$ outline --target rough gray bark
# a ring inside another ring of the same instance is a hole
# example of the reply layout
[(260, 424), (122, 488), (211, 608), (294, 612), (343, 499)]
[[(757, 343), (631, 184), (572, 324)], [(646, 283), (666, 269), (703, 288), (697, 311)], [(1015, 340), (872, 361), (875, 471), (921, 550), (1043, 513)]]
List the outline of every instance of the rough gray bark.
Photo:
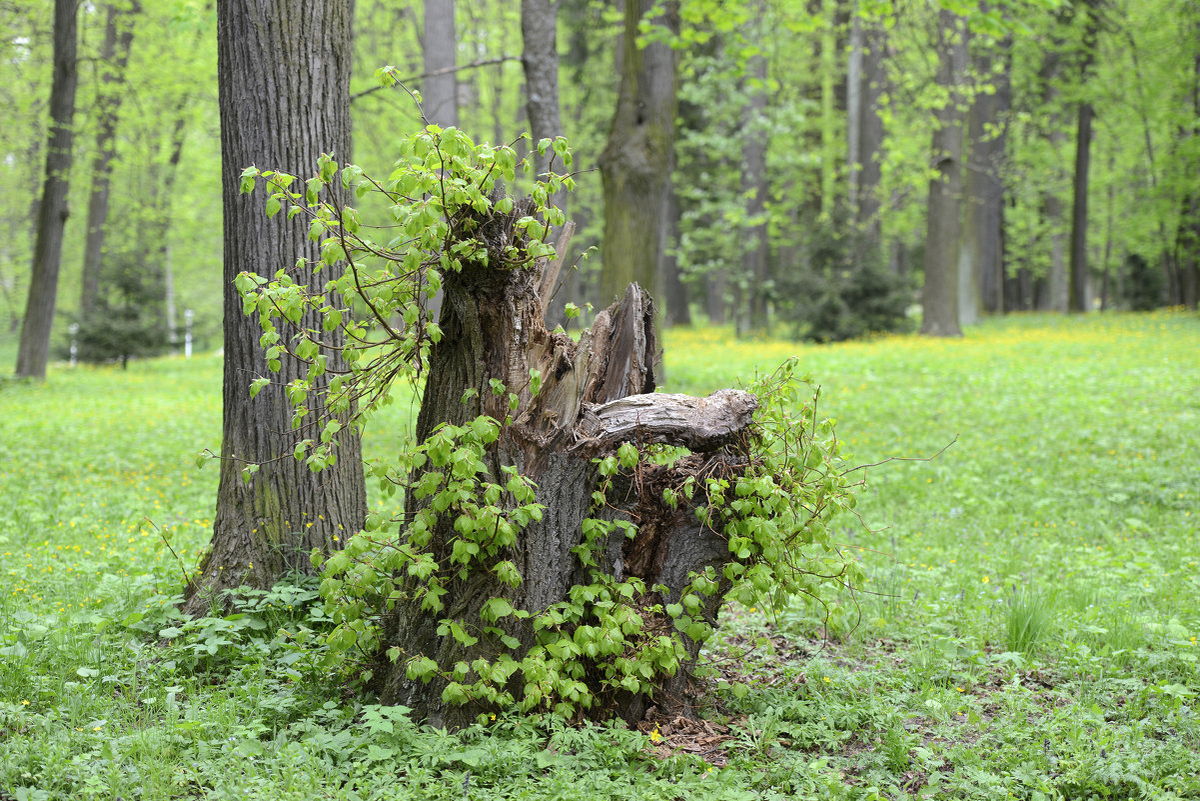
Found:
[[(638, 48), (638, 24), (655, 5), (654, 0), (626, 0), (623, 42), (621, 53), (621, 78), (617, 107), (608, 139), (599, 161), (604, 190), (605, 223), (600, 284), (601, 298), (606, 302), (622, 295), (626, 286), (635, 281), (657, 296), (661, 294), (661, 254), (674, 141), (676, 54), (665, 43), (654, 42)], [(667, 2), (664, 17), (655, 21), (678, 31), (679, 21), (677, 2)]]
[[(250, 164), (303, 176), (311, 174), (322, 152), (346, 159), (351, 144), (348, 87), (351, 64), (352, 0), (220, 0), (218, 7), (218, 66), (224, 218), (224, 363), (222, 460), (211, 551), (193, 582), (186, 611), (203, 614), (222, 590), (244, 584), (268, 588), (287, 571), (311, 572), (310, 550), (332, 551), (362, 526), (366, 509), (360, 440), (347, 426), (337, 440), (337, 464), (315, 474), (292, 456), (297, 434), (291, 427), (293, 412), (282, 385), (307, 373), (306, 365), (285, 355), (273, 383), (251, 399), (248, 385), (257, 374), (268, 374), (257, 319), (242, 314), (242, 301), (232, 282), (243, 271), (271, 277), (280, 267), (291, 267), (300, 256), (319, 263), (319, 253), (304, 227), (289, 222), (283, 213), (267, 219), (259, 195), (240, 195), (240, 173)], [(299, 325), (320, 330), (320, 315), (309, 310)], [(244, 461), (263, 464), (247, 483), (241, 475)], [(326, 277), (309, 275), (309, 290), (319, 294)], [(343, 367), (333, 352), (328, 365), (331, 374)], [(315, 421), (323, 410), (314, 403), (306, 420)]]
[[(616, 577), (641, 576), (649, 586), (662, 581), (678, 595), (689, 572), (728, 560), (728, 543), (719, 535), (702, 527), (683, 504), (677, 511), (663, 508), (661, 488), (689, 473), (720, 465), (736, 471), (736, 458), (721, 448), (743, 436), (757, 401), (747, 393), (728, 391), (703, 399), (654, 394), (656, 346), (653, 303), (643, 289), (631, 284), (620, 302), (599, 313), (578, 341), (546, 330), (536, 270), (493, 270), (473, 263), (447, 276), (440, 325), (445, 335), (434, 349), (415, 434), (422, 440), (440, 423), (461, 424), (483, 413), (502, 420), (508, 413), (507, 401), (490, 392), (490, 381), (497, 378), (511, 388), (522, 387), (518, 415), (492, 450), (488, 469), (494, 482), (504, 466), (515, 466), (536, 483), (538, 501), (546, 506), (542, 520), (528, 525), (509, 557), (524, 577), (517, 589), (501, 583), (490, 571), (477, 571), (446, 583), (445, 610), (435, 616), (421, 609), (414, 582), (385, 623), (385, 645), (399, 647), (401, 654), (422, 654), (443, 665), (493, 658), (507, 650), (489, 634), (468, 648), (448, 636), (437, 636), (438, 618), (477, 621), (480, 608), (491, 597), (505, 597), (515, 608), (538, 612), (566, 598), (569, 588), (584, 578), (573, 548), (582, 542), (581, 522), (592, 515), (592, 495), (599, 479), (593, 459), (625, 441), (660, 441), (701, 450), (673, 468), (654, 468), (639, 482), (621, 481), (609, 497), (610, 514), (639, 521), (639, 533), (633, 541), (618, 537), (608, 543), (602, 567)], [(440, 680), (425, 684), (408, 678), (402, 661), (381, 666), (383, 702), (408, 706), (435, 725), (456, 727), (472, 721), (480, 708), (444, 705)], [(644, 698), (608, 698), (625, 719), (637, 719), (644, 711)], [(689, 677), (683, 670), (664, 684), (658, 703), (682, 696)], [(449, 522), (434, 533), (430, 548), (441, 554), (455, 534)], [(507, 632), (529, 648), (535, 634), (514, 621)], [(530, 368), (539, 370), (544, 381), (536, 398), (527, 389)], [(467, 389), (477, 390), (467, 403), (462, 400)]]
[(444, 128), (458, 125), (457, 75), (453, 70), (456, 64), (456, 48), (455, 7), (454, 0), (424, 0), (424, 31), (422, 42), (424, 71), (429, 77), (425, 78), (422, 88), (422, 109), (427, 120)]
[(92, 184), (89, 198), (87, 228), (81, 284), (80, 313), (85, 316), (92, 311), (98, 294), (103, 263), (105, 230), (108, 214), (112, 162), (115, 156), (115, 135), (120, 107), (124, 92), (125, 73), (134, 32), (132, 18), (141, 11), (140, 3), (135, 0), (127, 7), (120, 8), (111, 3), (107, 5), (105, 35), (101, 53), (102, 68), (101, 87), (96, 100), (98, 118), (94, 158), (92, 165)]
[(1010, 61), (1011, 36), (998, 42), (996, 53), (981, 50), (975, 54), (976, 73), (990, 79), (995, 91), (975, 94), (968, 116), (968, 169), (964, 180), (965, 212), (960, 259), (960, 323), (970, 324), (977, 320), (981, 309), (990, 312), (1003, 311), (1003, 240), (1005, 188), (1001, 176), (1006, 150), (1006, 118), (1011, 98), (1008, 76)]
[(29, 289), (22, 325), (15, 376), (45, 380), (56, 300), (65, 225), (69, 213), (68, 204), (69, 176), (72, 164), (73, 122), (77, 81), (77, 0), (55, 0), (53, 60), (53, 78), (49, 102), (51, 119), (45, 165), (45, 178), (36, 217), (37, 227)]
[(948, 103), (936, 112), (931, 148), (933, 162), (938, 175), (930, 181), (927, 221), (922, 333), (934, 336), (961, 336), (958, 308), (958, 264), (962, 192), (963, 114), (959, 109), (961, 103), (960, 88), (964, 81), (967, 65), (966, 31), (963, 19), (946, 10), (941, 10), (937, 24), (939, 61), (938, 82), (948, 89)]

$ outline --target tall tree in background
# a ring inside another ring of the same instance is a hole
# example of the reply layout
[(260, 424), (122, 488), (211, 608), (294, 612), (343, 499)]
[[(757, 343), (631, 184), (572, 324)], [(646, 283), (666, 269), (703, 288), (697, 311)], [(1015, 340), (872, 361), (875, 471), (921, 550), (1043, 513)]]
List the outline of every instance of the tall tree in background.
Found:
[(990, 312), (1003, 311), (1004, 245), (1003, 239), (1005, 187), (1002, 178), (1007, 141), (1007, 118), (1011, 104), (1010, 68), (1012, 35), (1008, 34), (996, 41), (977, 40), (974, 44), (972, 59), (976, 75), (985, 83), (973, 96), (968, 114), (966, 172), (964, 179), (964, 216), (960, 255), (960, 323), (966, 325), (976, 321), (981, 309)]
[(422, 89), (422, 106), (426, 119), (444, 128), (458, 125), (457, 77), (454, 71), (456, 64), (455, 0), (424, 0), (424, 32), (422, 44), (426, 77)]
[[(310, 550), (333, 551), (363, 524), (366, 507), (360, 437), (347, 428), (337, 435), (336, 463), (317, 475), (293, 455), (297, 439), (285, 384), (306, 374), (308, 366), (276, 347), (268, 353), (282, 364), (272, 383), (251, 398), (250, 382), (269, 360), (256, 319), (245, 315), (233, 281), (242, 271), (269, 277), (300, 258), (319, 265), (319, 252), (302, 227), (280, 216), (265, 218), (258, 198), (240, 195), (241, 173), (246, 166), (261, 165), (302, 176), (312, 170), (322, 152), (346, 159), (350, 148), (349, 86), (353, 0), (310, 0), (301, 6), (288, 0), (219, 0), (218, 65), (224, 211), (225, 351), (221, 469), (211, 552), (202, 565), (185, 609), (203, 613), (221, 590), (245, 584), (267, 588), (287, 571), (311, 572)], [(321, 330), (321, 315), (308, 308), (296, 325)], [(336, 349), (330, 352), (324, 381), (344, 368)], [(321, 419), (324, 407), (314, 400), (302, 425)], [(306, 270), (310, 291), (320, 293), (325, 278)], [(245, 463), (262, 464), (258, 472), (243, 471)]]
[[(626, 287), (635, 281), (657, 298), (662, 295), (661, 264), (668, 210), (676, 104), (675, 70), (677, 57), (668, 44), (660, 41), (640, 42), (639, 25), (656, 3), (652, 0), (627, 0), (625, 7), (620, 92), (607, 144), (599, 160), (604, 189), (605, 229), (602, 247), (603, 269), (600, 282), (600, 296), (603, 304), (623, 295)], [(678, 3), (668, 2), (663, 16), (653, 23), (679, 31)]]
[(946, 92), (937, 111), (932, 137), (931, 152), (936, 175), (930, 180), (927, 213), (922, 333), (935, 336), (961, 336), (958, 308), (958, 267), (961, 208), (963, 141), (962, 87), (966, 79), (967, 63), (967, 35), (963, 19), (943, 8), (939, 13), (936, 26), (939, 63), (937, 81)]
[(114, 3), (107, 4), (105, 34), (101, 54), (101, 81), (96, 100), (98, 120), (92, 166), (92, 183), (89, 201), (79, 314), (85, 316), (92, 311), (99, 290), (104, 252), (105, 228), (108, 216), (112, 165), (115, 154), (115, 134), (121, 102), (125, 93), (125, 74), (134, 33), (134, 17), (142, 11), (138, 0), (133, 0), (126, 8)]
[[(1039, 291), (1035, 291), (1035, 305), (1040, 310), (1067, 311), (1069, 285), (1063, 239), (1063, 202), (1058, 193), (1059, 176), (1062, 172), (1059, 158), (1054, 158), (1053, 179), (1043, 182), (1048, 185), (1043, 191), (1042, 212), (1049, 232), (1051, 252), (1048, 273), (1038, 282)], [(1066, 148), (1068, 136), (1063, 126), (1061, 107), (1062, 93), (1059, 86), (1062, 70), (1062, 37), (1056, 32), (1051, 38), (1050, 46), (1045, 50), (1039, 76), (1043, 94), (1046, 136), (1050, 147), (1056, 157)]]
[(884, 134), (881, 108), (885, 85), (884, 52), (886, 45), (886, 31), (883, 20), (860, 13), (854, 13), (852, 20), (847, 75), (847, 131), (849, 174), (848, 196), (854, 219), (869, 243), (878, 248), (881, 242), (881, 231), (879, 187), (881, 182), (881, 162)]
[[(1200, 189), (1193, 183), (1185, 192), (1181, 202), (1181, 209), (1176, 238), (1176, 247), (1181, 289), (1180, 301), (1190, 309), (1196, 310), (1200, 299)], [(1185, 167), (1181, 174), (1195, 176), (1200, 172), (1200, 37), (1200, 9), (1193, 3), (1189, 9), (1188, 24), (1183, 27), (1191, 44), (1191, 67), (1188, 82), (1186, 105), (1190, 105), (1190, 123), (1184, 122), (1180, 127), (1178, 142)]]
[[(545, 139), (553, 139), (563, 134), (559, 97), (557, 36), (557, 4), (551, 0), (521, 0), (521, 27), (523, 47), (522, 61), (525, 80), (526, 110), (531, 136), (535, 144)], [(560, 286), (567, 282), (568, 274), (559, 272), (550, 291), (555, 303), (546, 303), (547, 321), (556, 324), (565, 320), (562, 310), (565, 301), (576, 298), (559, 298), (557, 292)], [(547, 148), (539, 153), (535, 148), (533, 159), (535, 172), (540, 176), (549, 170), (553, 150)], [(549, 203), (567, 213), (567, 193), (564, 189), (555, 193)]]
[[(1074, 164), (1068, 309), (1073, 312), (1086, 312), (1088, 308), (1088, 280), (1089, 276), (1087, 252), (1088, 196), (1091, 140), (1094, 110), (1091, 100), (1085, 96), (1079, 101), (1077, 113), (1076, 151)], [(1083, 38), (1079, 69), (1080, 92), (1085, 92), (1095, 58), (1100, 24), (1096, 0), (1086, 0), (1081, 7), (1085, 17)]]
[[(748, 317), (749, 329), (767, 331), (770, 325), (769, 311), (770, 250), (766, 210), (769, 181), (766, 158), (768, 144), (767, 105), (767, 59), (762, 53), (750, 58), (742, 91), (748, 98), (743, 130), (742, 190), (746, 200), (747, 227), (742, 260), (742, 273), (749, 283), (748, 289)], [(739, 333), (744, 333), (743, 325), (739, 324)], [(746, 317), (739, 313), (739, 322)]]
[(44, 184), (37, 216), (37, 230), (32, 263), (32, 271), (15, 372), (16, 376), (44, 380), (49, 353), (50, 338), (55, 309), (65, 223), (69, 213), (67, 196), (72, 163), (73, 125), (77, 79), (77, 0), (55, 0), (53, 74), (50, 102), (51, 122), (46, 155)]

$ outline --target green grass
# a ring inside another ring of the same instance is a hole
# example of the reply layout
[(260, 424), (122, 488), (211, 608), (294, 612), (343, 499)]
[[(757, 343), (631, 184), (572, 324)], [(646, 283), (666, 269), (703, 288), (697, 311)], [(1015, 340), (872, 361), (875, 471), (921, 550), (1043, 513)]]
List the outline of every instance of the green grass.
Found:
[[(568, 726), (552, 719), (507, 718), (453, 736), (422, 728), (333, 684), (296, 640), (323, 624), (309, 585), (251, 597), (245, 617), (185, 623), (172, 612), (182, 573), (164, 539), (191, 565), (210, 535), (217, 471), (196, 469), (191, 456), (219, 444), (220, 359), (157, 359), (122, 370), (54, 367), (45, 386), (0, 383), (0, 795), (16, 798), (415, 798), (1021, 798), (1200, 798), (1200, 649), (1200, 321), (1193, 314), (1165, 313), (1141, 316), (1011, 317), (987, 322), (956, 342), (900, 337), (821, 348), (765, 341), (731, 342), (726, 331), (670, 331), (666, 337), (668, 390), (702, 393), (746, 379), (796, 352), (823, 387), (821, 401), (858, 465), (908, 458), (862, 469), (861, 520), (843, 519), (842, 546), (864, 560), (869, 584), (826, 604), (731, 610), (707, 661), (712, 708), (707, 733)], [(365, 444), (369, 455), (385, 455), (405, 425), (409, 405), (397, 404)]]

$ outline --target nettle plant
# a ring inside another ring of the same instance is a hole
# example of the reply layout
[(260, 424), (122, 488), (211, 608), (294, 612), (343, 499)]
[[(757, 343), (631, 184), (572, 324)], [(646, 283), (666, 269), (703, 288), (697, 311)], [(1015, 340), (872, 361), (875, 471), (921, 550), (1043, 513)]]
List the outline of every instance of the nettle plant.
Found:
[[(404, 511), (390, 520), (375, 514), (339, 553), (312, 555), (333, 629), (326, 641), (332, 659), (375, 682), (385, 702), (407, 705), (437, 724), (457, 725), (497, 709), (548, 710), (567, 716), (639, 715), (651, 696), (660, 705), (680, 700), (698, 653), (726, 600), (777, 609), (788, 598), (858, 584), (862, 570), (831, 539), (830, 519), (854, 506), (853, 490), (831, 421), (817, 416), (817, 391), (796, 374), (795, 359), (744, 391), (724, 390), (704, 399), (654, 393), (653, 303), (635, 286), (577, 339), (544, 326), (544, 309), (557, 255), (548, 233), (565, 220), (547, 199), (571, 184), (571, 152), (563, 139), (539, 141), (538, 154), (552, 153), (550, 172), (535, 177), (530, 195), (516, 201), (501, 190), (532, 169), (510, 146), (476, 145), (461, 131), (431, 125), (401, 141), (399, 161), (384, 181), (323, 156), (310, 179), (249, 167), (242, 175), (243, 193), (265, 184), (267, 214), (301, 218), (320, 247), (320, 263), (299, 263), (269, 279), (244, 272), (237, 280), (246, 313), (258, 315), (269, 369), (292, 357), (308, 364), (307, 376), (287, 385), (299, 438), (294, 453), (317, 471), (335, 459), (334, 436), (343, 426), (367, 426), (398, 380), (410, 382), (422, 397), (412, 446), (368, 469)], [(316, 390), (327, 369), (328, 336), (340, 328), (346, 369)], [(321, 331), (299, 327), (305, 308), (321, 312)], [(309, 420), (313, 392), (324, 392), (325, 418)], [(329, 275), (320, 294), (307, 289), (313, 270)], [(441, 313), (435, 321), (428, 311), (440, 289)], [(255, 379), (253, 393), (272, 379)]]

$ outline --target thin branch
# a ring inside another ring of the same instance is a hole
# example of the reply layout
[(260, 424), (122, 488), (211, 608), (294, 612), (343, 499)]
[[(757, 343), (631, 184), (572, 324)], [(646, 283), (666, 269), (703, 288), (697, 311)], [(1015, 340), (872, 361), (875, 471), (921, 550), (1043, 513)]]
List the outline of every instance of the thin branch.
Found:
[[(426, 78), (448, 74), (464, 70), (484, 67), (511, 61), (520, 61), (522, 57), (513, 55), (506, 55), (492, 58), (479, 60), (463, 65), (445, 68), (412, 76), (397, 80), (397, 85)], [(386, 88), (390, 88), (391, 85), (379, 85), (350, 95), (351, 104), (358, 98), (369, 95)]]

